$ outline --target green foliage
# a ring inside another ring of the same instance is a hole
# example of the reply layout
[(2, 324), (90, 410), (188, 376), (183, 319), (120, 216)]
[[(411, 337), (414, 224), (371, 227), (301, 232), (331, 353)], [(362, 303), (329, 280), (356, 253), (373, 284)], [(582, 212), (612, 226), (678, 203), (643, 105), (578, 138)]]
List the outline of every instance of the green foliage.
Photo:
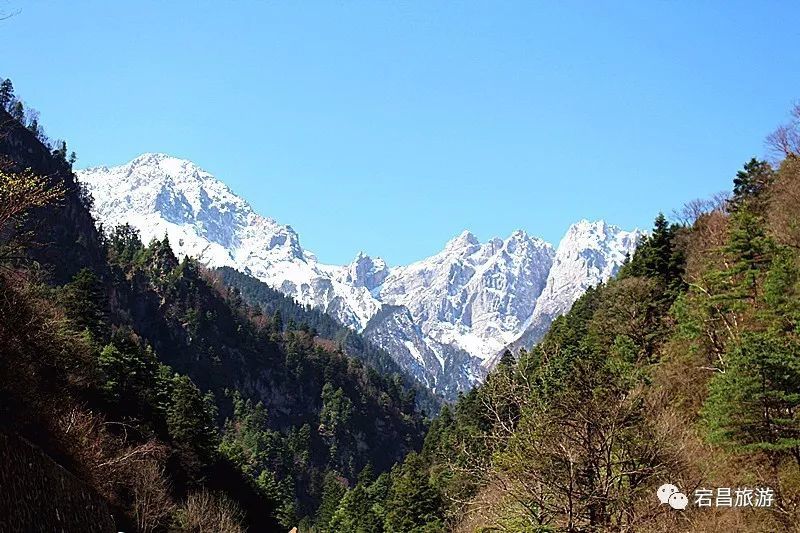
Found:
[(103, 285), (97, 274), (88, 269), (84, 268), (77, 273), (71, 282), (62, 288), (60, 296), (68, 317), (78, 330), (86, 329), (96, 338), (101, 339), (101, 332), (108, 330), (108, 318), (107, 299)]
[(12, 102), (15, 100), (14, 90), (12, 81), (6, 77), (0, 84), (0, 107), (5, 110), (8, 111)]
[(329, 530), (334, 532), (345, 531), (357, 533), (369, 533), (382, 531), (381, 521), (375, 514), (370, 496), (364, 483), (359, 482), (354, 488), (345, 494), (332, 517), (329, 523)]
[(317, 511), (316, 520), (317, 528), (324, 533), (336, 533), (338, 530), (332, 528), (331, 525), (332, 520), (347, 490), (343, 478), (333, 471), (329, 471), (325, 473), (321, 501)]
[(279, 504), (277, 515), (283, 524), (288, 527), (295, 521), (297, 512), (291, 468), (295, 465), (295, 455), (300, 456), (308, 453), (308, 436), (292, 440), (279, 432), (269, 430), (267, 411), (261, 403), (253, 404), (252, 400), (244, 400), (238, 392), (234, 392), (232, 396), (234, 417), (226, 421), (219, 451), (253, 479), (265, 496)]
[[(264, 283), (230, 268), (226, 267), (216, 271), (224, 283), (235, 290), (247, 303), (260, 309), (264, 316), (271, 317), (270, 328), (276, 335), (287, 329), (308, 331), (337, 345), (341, 351), (364, 362), (373, 381), (386, 377), (400, 376), (400, 394), (406, 394), (404, 412), (409, 413), (418, 408), (428, 413), (437, 413), (443, 402), (424, 387), (418, 385), (414, 379), (406, 374), (388, 353), (371, 345), (361, 335), (342, 325), (330, 316), (317, 309), (300, 305), (291, 298), (270, 287)], [(295, 372), (298, 379), (302, 379), (298, 362), (300, 354), (295, 351), (287, 355), (287, 363)], [(292, 321), (292, 327), (286, 327), (288, 319)], [(389, 388), (388, 383), (380, 388)]]
[(725, 372), (717, 374), (711, 382), (709, 396), (704, 408), (703, 417), (710, 430), (710, 437), (713, 442), (736, 446), (745, 449), (758, 449), (774, 452), (789, 451), (800, 458), (800, 344), (796, 340), (768, 333), (747, 332), (728, 356)]
[(11, 104), (11, 108), (9, 111), (10, 114), (18, 123), (23, 124), (25, 117), (25, 110), (24, 105), (21, 100), (16, 100)]
[(204, 395), (192, 381), (186, 376), (174, 374), (171, 384), (171, 396), (166, 419), (170, 437), (179, 447), (192, 450), (198, 454), (201, 460), (210, 461), (216, 456), (219, 437), (215, 423), (217, 411), (213, 397), (210, 393)]
[(660, 213), (655, 220), (653, 230), (639, 245), (630, 261), (622, 267), (618, 277), (622, 278), (631, 276), (652, 278), (660, 280), (667, 289), (665, 296), (673, 300), (684, 287), (683, 275), (684, 253), (676, 242), (681, 228), (674, 224), (669, 224), (664, 215)]
[(800, 348), (796, 337), (800, 315), (798, 311), (798, 276), (797, 257), (791, 250), (777, 246), (766, 234), (762, 220), (745, 204), (731, 216), (728, 241), (723, 250), (725, 259), (723, 268), (709, 273), (708, 278), (713, 281), (706, 297), (731, 333), (719, 348), (720, 370), (709, 383), (709, 394), (703, 409), (703, 416), (711, 441), (743, 450), (759, 449), (772, 454), (790, 453), (800, 461), (800, 427), (797, 410), (800, 405)]
[(140, 259), (145, 249), (138, 232), (128, 224), (124, 224), (113, 228), (107, 237), (107, 247), (110, 261), (115, 264), (124, 265), (134, 263), (141, 263)]
[[(156, 380), (157, 362), (151, 350), (145, 350), (121, 338), (114, 343), (110, 343), (103, 347), (98, 356), (97, 365), (102, 381), (101, 387), (108, 401), (118, 405), (132, 402), (144, 404), (152, 392), (151, 388)], [(136, 411), (132, 406), (129, 410)]]
[(427, 468), (421, 456), (413, 452), (407, 456), (405, 461), (392, 472), (392, 485), (390, 489), (386, 506), (388, 510), (385, 519), (385, 532), (390, 533), (416, 533), (442, 531), (443, 525), (439, 515), (441, 507), (440, 494), (429, 484)]
[(775, 176), (772, 167), (765, 161), (760, 161), (752, 157), (737, 174), (733, 181), (733, 196), (730, 202), (731, 209), (735, 211), (747, 206), (752, 210), (759, 209), (761, 206), (759, 201), (769, 186), (773, 183)]

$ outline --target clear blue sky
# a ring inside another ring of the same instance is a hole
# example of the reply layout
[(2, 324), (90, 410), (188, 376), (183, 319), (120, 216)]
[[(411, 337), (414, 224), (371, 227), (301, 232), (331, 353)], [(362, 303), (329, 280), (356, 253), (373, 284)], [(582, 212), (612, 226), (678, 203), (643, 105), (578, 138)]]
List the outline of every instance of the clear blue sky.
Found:
[(79, 166), (122, 163), (145, 151), (160, 151), (191, 159), (219, 177), (262, 212), (296, 228), (303, 244), (326, 262), (348, 263), (360, 248), (400, 265), (437, 252), (447, 240), (467, 227), (483, 239), (520, 228), (556, 243), (570, 223), (582, 218), (602, 218), (622, 226), (648, 228), (658, 211), (668, 212), (688, 200), (728, 188), (733, 174), (748, 157), (765, 155), (763, 138), (786, 117), (791, 103), (800, 97), (800, 3), (739, 1), (416, 2), (113, 2), (0, 0), (0, 10), (20, 12), (0, 25), (0, 75), (11, 77), (23, 98), (39, 110), (49, 135), (66, 138), (79, 155)]

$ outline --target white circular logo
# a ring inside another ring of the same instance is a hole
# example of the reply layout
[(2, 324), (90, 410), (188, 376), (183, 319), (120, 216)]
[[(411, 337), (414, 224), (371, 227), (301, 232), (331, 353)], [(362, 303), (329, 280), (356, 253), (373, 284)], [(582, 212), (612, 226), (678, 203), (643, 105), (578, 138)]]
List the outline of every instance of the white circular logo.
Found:
[(670, 496), (675, 493), (679, 493), (679, 489), (675, 485), (669, 484), (663, 484), (657, 491), (657, 496), (659, 500), (662, 504), (668, 503)]
[(684, 510), (688, 505), (688, 499), (686, 495), (679, 492), (675, 492), (669, 497), (668, 502), (671, 507), (676, 510)]

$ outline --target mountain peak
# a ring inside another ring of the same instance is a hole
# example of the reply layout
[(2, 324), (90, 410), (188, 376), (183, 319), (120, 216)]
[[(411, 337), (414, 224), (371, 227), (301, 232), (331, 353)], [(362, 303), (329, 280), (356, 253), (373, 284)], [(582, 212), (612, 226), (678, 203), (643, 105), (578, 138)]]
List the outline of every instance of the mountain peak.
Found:
[(570, 226), (570, 230), (579, 231), (588, 231), (602, 229), (609, 227), (605, 220), (601, 219), (591, 221), (587, 219), (583, 218)]
[(132, 160), (131, 163), (142, 163), (148, 161), (158, 161), (166, 159), (179, 159), (163, 152), (146, 152), (141, 154)]
[[(582, 220), (570, 227), (556, 253), (551, 245), (519, 228), (504, 239), (496, 237), (483, 243), (467, 229), (450, 240), (441, 252), (410, 265), (389, 269), (383, 260), (360, 250), (349, 264), (341, 266), (320, 264), (312, 253), (301, 248), (298, 235), (291, 227), (257, 214), (245, 200), (235, 195), (223, 182), (190, 161), (162, 153), (148, 151), (126, 164), (111, 168), (101, 167), (77, 172), (80, 180), (88, 186), (95, 199), (95, 216), (108, 228), (127, 222), (139, 230), (144, 242), (167, 235), (176, 255), (193, 257), (211, 267), (228, 266), (247, 273), (304, 304), (316, 307), (361, 332), (385, 306), (400, 306), (408, 312), (404, 320), (386, 323), (380, 338), (370, 338), (376, 344), (405, 352), (425, 376), (433, 375), (460, 388), (481, 379), (479, 369), (491, 366), (492, 356), (530, 327), (541, 332), (588, 287), (611, 276), (635, 241), (631, 235), (601, 221)], [(426, 368), (429, 363), (440, 370)]]
[(359, 251), (356, 257), (346, 268), (346, 281), (356, 287), (365, 287), (370, 291), (381, 284), (390, 273), (383, 259), (378, 257), (373, 258), (362, 251)]
[(468, 230), (464, 229), (460, 234), (449, 241), (446, 245), (446, 249), (459, 249), (478, 245), (481, 243), (476, 236)]

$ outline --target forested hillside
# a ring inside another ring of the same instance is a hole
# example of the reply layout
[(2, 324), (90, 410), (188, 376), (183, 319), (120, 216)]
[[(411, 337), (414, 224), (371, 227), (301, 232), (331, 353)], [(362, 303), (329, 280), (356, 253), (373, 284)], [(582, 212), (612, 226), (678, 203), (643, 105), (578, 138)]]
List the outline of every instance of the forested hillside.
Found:
[(243, 300), (249, 305), (260, 308), (262, 313), (272, 318), (275, 322), (283, 324), (290, 330), (296, 330), (299, 324), (316, 338), (329, 341), (345, 353), (363, 361), (371, 368), (383, 375), (398, 379), (404, 388), (414, 389), (417, 404), (425, 413), (434, 414), (441, 408), (442, 400), (408, 376), (389, 354), (383, 350), (374, 346), (352, 329), (343, 325), (332, 317), (313, 307), (301, 305), (290, 297), (270, 287), (265, 283), (229, 267), (223, 267), (214, 272), (224, 284), (236, 290)]
[[(800, 107), (795, 107), (791, 122), (779, 128), (767, 141), (779, 159), (773, 165), (752, 158), (734, 178), (732, 195), (689, 203), (677, 216), (686, 223), (676, 224), (659, 215), (651, 232), (613, 281), (588, 291), (566, 316), (557, 319), (541, 343), (512, 357), (508, 352), (484, 385), (463, 396), (453, 407), (445, 406), (428, 431), (422, 453), (412, 453), (387, 476), (355, 485), (331, 514), (325, 531), (455, 532), (638, 531), (796, 531), (800, 523), (800, 229)], [(720, 488), (765, 487), (773, 490), (774, 501), (741, 505), (697, 507), (694, 492)], [(665, 482), (679, 486), (693, 503), (680, 513), (658, 503), (656, 489)]]
[[(82, 498), (105, 501), (119, 531), (288, 531), (336, 533), (683, 531), (796, 531), (800, 524), (800, 105), (767, 141), (775, 161), (749, 160), (734, 177), (731, 194), (688, 203), (670, 222), (663, 214), (615, 278), (586, 292), (537, 345), (503, 357), (484, 384), (443, 408), (430, 424), (416, 406), (429, 400), (398, 373), (389, 359), (324, 315), (299, 306), (260, 283), (229, 270), (209, 272), (192, 259), (176, 257), (167, 237), (144, 243), (131, 226), (97, 229), (90, 215), (91, 197), (76, 184), (65, 142), (48, 142), (35, 113), (26, 113), (8, 81), (0, 86), (0, 417), (1, 445), (24, 442), (24, 453), (3, 453), (5, 457), (36, 457), (57, 463), (60, 478), (81, 487)], [(693, 499), (695, 492), (718, 488), (768, 487), (773, 497), (768, 505), (690, 506), (683, 512), (658, 503), (655, 490), (664, 483), (674, 483)], [(0, 499), (0, 517), (11, 516), (19, 506), (4, 492)], [(24, 501), (48, 502), (41, 493)]]
[[(89, 213), (91, 198), (77, 186), (64, 149), (47, 145), (39, 126), (14, 111), (21, 105), (12, 92), (0, 111), (0, 243), (0, 348), (0, 409), (2, 428), (32, 442), (110, 503), (119, 530), (160, 531), (170, 528), (191, 531), (279, 531), (315, 517), (320, 504), (347, 485), (384, 471), (420, 445), (426, 422), (415, 408), (415, 391), (314, 337), (308, 324), (283, 322), (243, 303), (239, 295), (191, 260), (175, 258), (166, 238), (143, 244), (131, 227), (96, 229)], [(10, 512), (15, 502), (3, 501), (3, 513)]]

